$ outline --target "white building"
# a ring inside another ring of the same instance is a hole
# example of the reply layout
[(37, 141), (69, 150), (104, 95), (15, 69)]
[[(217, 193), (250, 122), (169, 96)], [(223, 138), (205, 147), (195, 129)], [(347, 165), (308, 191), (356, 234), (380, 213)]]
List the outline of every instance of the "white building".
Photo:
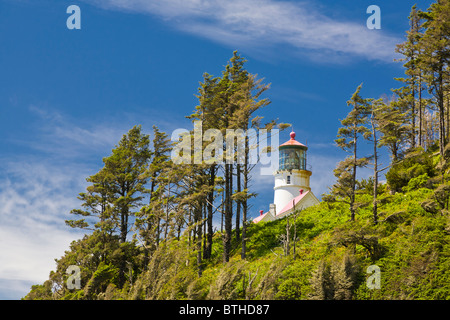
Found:
[(274, 174), (275, 181), (274, 184), (274, 202), (270, 205), (269, 210), (265, 213), (261, 210), (259, 216), (252, 221), (255, 223), (262, 221), (270, 221), (281, 218), (292, 213), (295, 205), (295, 209), (303, 209), (318, 204), (319, 200), (315, 196), (311, 190), (310, 185), (310, 177), (312, 172), (307, 169), (307, 146), (295, 140), (295, 133), (291, 131), (290, 135), (291, 139), (279, 146), (279, 168)]

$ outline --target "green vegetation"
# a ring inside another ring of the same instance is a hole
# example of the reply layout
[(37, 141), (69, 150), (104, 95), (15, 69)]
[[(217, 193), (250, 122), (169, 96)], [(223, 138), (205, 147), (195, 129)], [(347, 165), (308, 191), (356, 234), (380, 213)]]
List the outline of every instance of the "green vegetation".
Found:
[[(414, 188), (410, 191), (392, 194), (385, 188), (380, 188), (379, 198), (380, 220), (376, 226), (372, 222), (371, 194), (362, 189), (357, 191), (356, 202), (368, 204), (359, 208), (356, 221), (349, 221), (349, 210), (347, 204), (323, 202), (300, 212), (295, 222), (297, 231), (296, 252), (286, 255), (281, 242), (282, 236), (286, 234), (286, 218), (267, 223), (249, 224), (248, 228), (247, 259), (242, 260), (240, 256), (241, 242), (232, 241), (230, 261), (224, 264), (222, 260), (222, 235), (218, 232), (214, 234), (211, 258), (204, 264), (201, 277), (197, 273), (195, 244), (185, 236), (171, 239), (161, 243), (153, 253), (146, 268), (136, 268), (144, 258), (143, 250), (135, 241), (124, 246), (119, 240), (107, 242), (110, 248), (100, 241), (96, 232), (74, 243), (64, 257), (57, 261), (58, 268), (43, 285), (34, 286), (26, 299), (270, 299), (450, 299), (450, 217), (446, 208), (440, 208), (440, 201), (435, 200), (435, 193), (446, 184), (437, 184), (427, 181), (428, 187)], [(70, 263), (81, 266), (81, 290), (68, 290), (63, 282), (69, 277), (64, 271)], [(368, 289), (366, 285), (367, 267), (375, 264), (381, 268), (381, 289)], [(127, 255), (126, 283), (119, 288), (119, 272), (120, 260)], [(436, 211), (427, 209), (426, 202), (431, 200), (439, 207)], [(445, 194), (448, 203), (450, 192), (448, 187)], [(401, 169), (405, 171), (416, 165), (412, 163), (410, 167)], [(59, 283), (58, 290), (50, 289)], [(291, 220), (291, 237), (294, 224)]]
[[(450, 299), (450, 119), (448, 62), (450, 55), (450, 1), (436, 1), (426, 12), (413, 7), (410, 17), (411, 25), (406, 41), (397, 48), (404, 56), (406, 78), (399, 79), (405, 86), (394, 90), (392, 98), (380, 99), (362, 98), (360, 85), (347, 103), (351, 109), (338, 132), (336, 144), (349, 154), (334, 171), (337, 180), (321, 203), (276, 221), (256, 224), (249, 222), (248, 200), (256, 195), (249, 189), (253, 165), (249, 164), (249, 141), (245, 139), (244, 162), (179, 164), (169, 157), (171, 150), (190, 136), (182, 137), (174, 144), (155, 125), (153, 142), (137, 125), (122, 137), (110, 156), (103, 158), (104, 167), (86, 180), (91, 184), (79, 195), (80, 207), (70, 212), (79, 219), (65, 221), (70, 227), (86, 229), (87, 233), (82, 239), (73, 242), (64, 256), (56, 260), (56, 269), (42, 285), (34, 285), (24, 299)], [(270, 87), (244, 69), (245, 60), (235, 51), (220, 78), (205, 74), (198, 93), (199, 104), (189, 118), (195, 123), (201, 122), (202, 134), (210, 129), (219, 131), (224, 136), (227, 129), (285, 129), (288, 125), (271, 120), (265, 125), (256, 113), (271, 102), (261, 95)], [(234, 140), (216, 145), (213, 140), (196, 145), (204, 152), (214, 156), (231, 144), (236, 148)], [(380, 289), (372, 289), (367, 286), (367, 268), (374, 265), (381, 269)], [(69, 285), (72, 275), (67, 273), (69, 266), (78, 266), (81, 286), (72, 290)], [(357, 168), (373, 166), (373, 177), (357, 181)], [(378, 157), (386, 148), (391, 157), (391, 164), (379, 169)], [(213, 229), (213, 217), (221, 214), (223, 228), (219, 231)], [(371, 144), (373, 153), (361, 155), (363, 140)], [(386, 169), (386, 183), (379, 183), (379, 174)]]

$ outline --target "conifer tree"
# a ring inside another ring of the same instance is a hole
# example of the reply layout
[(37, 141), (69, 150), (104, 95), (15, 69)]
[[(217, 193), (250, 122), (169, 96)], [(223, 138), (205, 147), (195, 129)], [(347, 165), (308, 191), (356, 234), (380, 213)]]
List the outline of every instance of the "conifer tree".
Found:
[[(242, 84), (246, 82), (249, 76), (248, 72), (244, 69), (243, 65), (247, 61), (243, 58), (235, 51), (232, 57), (226, 67), (221, 80), (221, 83), (226, 84), (226, 89), (224, 97), (223, 95), (224, 109), (224, 116), (223, 121), (225, 132), (226, 134), (226, 129), (232, 128), (232, 120), (238, 107), (236, 101), (232, 100), (232, 96), (237, 92)], [(233, 163), (225, 163), (225, 170), (224, 174), (225, 180), (225, 196), (224, 225), (225, 233), (223, 237), (223, 247), (224, 245), (223, 261), (228, 263), (231, 251), (232, 229), (233, 205), (233, 172), (234, 167)], [(228, 146), (225, 145), (224, 152), (225, 153)]]
[[(395, 79), (404, 82), (409, 89), (407, 102), (410, 107), (410, 141), (412, 149), (416, 147), (416, 140), (418, 139), (419, 145), (422, 145), (422, 111), (423, 107), (422, 98), (423, 84), (422, 76), (423, 72), (421, 68), (420, 60), (421, 48), (421, 41), (422, 35), (421, 31), (422, 27), (421, 20), (416, 4), (411, 8), (411, 13), (409, 17), (410, 23), (410, 29), (407, 33), (407, 38), (405, 42), (397, 45), (396, 51), (403, 54), (404, 58), (399, 61), (405, 61), (404, 67), (406, 68), (405, 73), (408, 78), (397, 78)], [(419, 117), (419, 124), (417, 129), (417, 113)], [(416, 136), (416, 129), (420, 133)]]
[(129, 229), (129, 219), (130, 215), (134, 215), (133, 209), (137, 208), (142, 204), (147, 178), (144, 173), (147, 167), (151, 152), (149, 148), (149, 136), (141, 133), (141, 126), (134, 126), (127, 134), (123, 136), (118, 145), (113, 150), (111, 156), (104, 158), (103, 161), (105, 165), (104, 169), (108, 180), (108, 191), (109, 199), (114, 209), (119, 225), (121, 243), (125, 242)]
[[(134, 126), (119, 142), (112, 151), (110, 156), (103, 158), (104, 166), (98, 173), (88, 178), (88, 182), (93, 182), (92, 186), (88, 187), (88, 193), (82, 193), (79, 198), (85, 202), (81, 205), (85, 210), (80, 209), (72, 210), (72, 213), (78, 215), (96, 217), (100, 220), (94, 227), (107, 233), (116, 235), (122, 245), (127, 241), (127, 237), (131, 224), (129, 220), (130, 216), (134, 216), (141, 204), (144, 197), (145, 187), (148, 178), (144, 175), (151, 153), (149, 146), (149, 137), (141, 132), (141, 126)], [(126, 262), (123, 257), (119, 264), (119, 286), (123, 286), (126, 266)], [(67, 225), (74, 227), (89, 228), (89, 223), (83, 220), (74, 221), (68, 220)]]
[(386, 146), (390, 152), (391, 162), (394, 163), (401, 159), (405, 150), (409, 129), (409, 124), (407, 124), (407, 104), (400, 98), (394, 98), (378, 106), (377, 119), (378, 125), (378, 129), (380, 133), (379, 142), (379, 147)]
[[(142, 134), (140, 126), (134, 126), (127, 134), (123, 136), (119, 143), (112, 151), (110, 156), (103, 158), (104, 166), (98, 173), (88, 178), (87, 181), (93, 184), (87, 188), (87, 193), (81, 193), (79, 199), (84, 201), (82, 205), (83, 209), (77, 209), (70, 211), (73, 214), (92, 217), (96, 217), (100, 220), (94, 226), (95, 228), (109, 232), (118, 232), (121, 242), (125, 242), (129, 229), (129, 217), (135, 213), (133, 210), (139, 207), (144, 196), (144, 186), (147, 180), (143, 174), (151, 154), (149, 147), (149, 139), (148, 135)], [(78, 221), (68, 220), (66, 223), (73, 227), (88, 228), (90, 224), (83, 219)]]
[(173, 168), (170, 158), (170, 152), (172, 148), (172, 143), (166, 133), (160, 131), (158, 127), (153, 125), (153, 133), (154, 137), (152, 141), (153, 147), (149, 164), (143, 175), (147, 178), (149, 187), (145, 192), (148, 193), (149, 203), (141, 208), (136, 214), (135, 225), (141, 240), (144, 246), (144, 267), (148, 264), (149, 253), (155, 249), (160, 240), (162, 212), (162, 205), (161, 201), (164, 190), (163, 186), (165, 173)]
[(334, 173), (338, 179), (336, 184), (333, 187), (333, 193), (340, 197), (348, 198), (347, 203), (349, 204), (351, 216), (351, 221), (354, 221), (356, 210), (355, 204), (356, 176), (357, 168), (367, 166), (369, 159), (365, 157), (358, 158), (357, 152), (358, 148), (358, 138), (362, 135), (369, 131), (366, 126), (368, 113), (368, 99), (363, 99), (360, 95), (362, 84), (357, 87), (350, 100), (346, 104), (352, 108), (345, 119), (341, 120), (343, 127), (339, 128), (336, 143), (341, 149), (351, 154), (348, 158), (339, 163)]
[(422, 52), (420, 62), (421, 67), (424, 72), (424, 79), (428, 87), (428, 92), (433, 96), (437, 109), (439, 117), (439, 151), (442, 160), (444, 153), (444, 148), (448, 139), (446, 135), (447, 129), (445, 123), (445, 91), (449, 81), (450, 38), (450, 2), (446, 0), (439, 0), (430, 6), (426, 12), (420, 12), (419, 16), (425, 20), (423, 26), (425, 31), (421, 40)]
[[(194, 120), (200, 120), (202, 123), (202, 134), (209, 129), (216, 129), (220, 130), (222, 137), (226, 137), (226, 130), (232, 128), (232, 120), (238, 107), (235, 101), (231, 98), (248, 78), (248, 73), (243, 66), (246, 61), (235, 51), (232, 57), (226, 66), (221, 78), (214, 78), (208, 74), (203, 74), (204, 82), (200, 85), (198, 98), (200, 103), (196, 108), (196, 112), (188, 117)], [(232, 232), (234, 177), (235, 175), (234, 170), (235, 166), (233, 162), (226, 162), (222, 165), (224, 184), (224, 198), (223, 213), (225, 229), (223, 236), (223, 244), (224, 250), (223, 257), (223, 261), (227, 262), (229, 258), (231, 247)], [(207, 198), (207, 221), (208, 227), (207, 246), (206, 256), (209, 256), (212, 243), (212, 218), (215, 180), (218, 173), (219, 166), (215, 162), (208, 167), (209, 176), (209, 180), (208, 184), (210, 192)], [(227, 145), (225, 141), (222, 149), (225, 156), (227, 149)]]
[[(251, 172), (255, 164), (250, 164), (249, 160), (251, 148), (256, 147), (249, 144), (252, 139), (250, 128), (257, 130), (261, 128), (260, 117), (254, 117), (254, 113), (260, 109), (270, 104), (270, 100), (266, 98), (261, 97), (264, 92), (269, 89), (269, 85), (263, 84), (263, 79), (257, 79), (256, 75), (250, 74), (247, 79), (230, 99), (238, 106), (232, 119), (230, 127), (234, 129), (241, 129), (245, 134), (244, 139), (244, 159), (237, 159), (237, 191), (232, 197), (238, 204), (238, 208), (242, 207), (242, 238), (241, 236), (242, 247), (241, 256), (244, 260), (246, 256), (246, 237), (248, 209), (248, 200), (256, 194), (249, 192), (249, 185), (251, 178)], [(239, 210), (236, 215), (236, 239), (239, 240), (239, 235), (238, 233), (240, 217)], [(287, 128), (286, 124), (279, 124), (279, 128)], [(241, 188), (241, 179), (243, 184)]]
[[(214, 78), (206, 72), (203, 76), (203, 81), (200, 85), (197, 97), (199, 100), (199, 104), (196, 108), (195, 112), (186, 118), (194, 120), (200, 120), (202, 123), (202, 136), (208, 129), (219, 130), (222, 126), (222, 122), (223, 106), (219, 92), (219, 78)], [(208, 175), (207, 184), (209, 187), (205, 205), (207, 214), (206, 221), (206, 244), (204, 250), (204, 258), (207, 259), (211, 256), (213, 236), (213, 221), (215, 194), (216, 179), (218, 174), (219, 164), (215, 162), (211, 162), (204, 166), (204, 173)], [(211, 152), (212, 159), (218, 157), (215, 150)], [(202, 145), (202, 154), (205, 154), (205, 144)], [(205, 143), (211, 143), (211, 141), (205, 141)]]
[(74, 228), (79, 228), (87, 230), (98, 230), (103, 234), (107, 234), (111, 235), (116, 229), (115, 223), (111, 219), (112, 210), (111, 203), (108, 202), (108, 184), (105, 170), (101, 170), (97, 173), (85, 179), (92, 184), (87, 187), (86, 191), (79, 194), (78, 199), (84, 202), (81, 205), (82, 209), (74, 209), (69, 213), (79, 216), (86, 217), (78, 220), (65, 220), (66, 224)]
[(373, 161), (373, 206), (372, 211), (374, 225), (378, 223), (378, 199), (377, 201), (379, 175), (380, 171), (385, 169), (379, 169), (379, 150), (378, 152), (379, 144), (379, 131), (380, 123), (379, 116), (385, 105), (382, 99), (380, 99), (373, 101), (369, 104), (370, 112), (370, 131), (366, 132), (364, 136), (367, 140), (371, 141), (373, 145), (373, 153), (372, 157)]
[(316, 300), (331, 300), (333, 297), (333, 290), (331, 278), (330, 268), (329, 264), (325, 261), (321, 260), (316, 270), (315, 269), (310, 280), (311, 291), (309, 295), (309, 299)]

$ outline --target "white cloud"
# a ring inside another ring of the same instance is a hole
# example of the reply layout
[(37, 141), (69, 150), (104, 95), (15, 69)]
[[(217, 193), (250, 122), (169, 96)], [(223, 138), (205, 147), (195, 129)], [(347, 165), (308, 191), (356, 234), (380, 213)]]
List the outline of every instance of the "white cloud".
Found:
[(97, 0), (89, 2), (106, 9), (119, 10), (153, 15), (159, 17), (172, 27), (228, 45), (249, 49), (273, 47), (280, 45), (287, 45), (314, 60), (342, 60), (357, 56), (372, 60), (392, 61), (395, 55), (394, 48), (401, 40), (380, 30), (368, 30), (365, 24), (329, 18), (320, 12), (307, 1), (295, 2), (268, 0), (212, 0), (208, 1), (202, 0)]
[(30, 106), (29, 111), (37, 115), (37, 131), (35, 136), (28, 140), (16, 142), (26, 145), (37, 151), (43, 152), (49, 155), (55, 155), (59, 158), (70, 158), (74, 160), (95, 154), (102, 153), (102, 156), (108, 155), (111, 150), (120, 139), (132, 126), (126, 127), (127, 123), (122, 123), (118, 125), (111, 122), (107, 124), (106, 122), (99, 123), (94, 121), (88, 123), (81, 126), (67, 119), (67, 117), (59, 112), (35, 106)]
[[(28, 293), (31, 285), (43, 283), (48, 278), (50, 271), (55, 269), (55, 258), (59, 259), (69, 247), (71, 241), (81, 238), (84, 232), (68, 228), (64, 221), (71, 218), (69, 213), (71, 209), (79, 207), (81, 203), (77, 198), (79, 193), (85, 191), (87, 184), (85, 178), (100, 170), (102, 157), (108, 156), (123, 135), (133, 126), (136, 119), (144, 120), (142, 114), (121, 116), (120, 121), (113, 119), (91, 120), (84, 123), (80, 120), (75, 121), (63, 113), (47, 108), (29, 106), (28, 110), (37, 116), (34, 123), (29, 126), (29, 139), (15, 140), (9, 139), (7, 143), (20, 145), (21, 154), (12, 154), (0, 156), (0, 233), (0, 299), (19, 299)], [(143, 131), (151, 132), (151, 122), (146, 128), (143, 122)], [(152, 122), (164, 116), (157, 117), (152, 113)], [(157, 123), (167, 125), (167, 121), (162, 120)], [(176, 121), (171, 121), (172, 126), (177, 125)]]
[(17, 299), (25, 295), (30, 289), (30, 284), (41, 283), (47, 279), (50, 271), (55, 269), (54, 259), (61, 257), (68, 248), (71, 241), (82, 236), (81, 232), (75, 232), (66, 227), (64, 221), (69, 217), (68, 213), (71, 209), (80, 206), (75, 196), (85, 188), (83, 178), (87, 172), (78, 166), (55, 167), (53, 163), (41, 160), (35, 162), (26, 160), (5, 163), (0, 181), (0, 240), (0, 298)]
[(101, 158), (109, 154), (114, 145), (126, 131), (100, 123), (88, 124), (84, 126), (75, 125), (60, 113), (33, 106), (28, 109), (38, 116), (35, 126), (31, 126), (31, 133), (28, 140), (10, 141), (30, 148), (30, 152), (23, 148), (23, 154), (11, 155), (1, 159), (0, 178), (0, 268), (0, 299), (18, 299), (26, 295), (31, 285), (41, 283), (47, 279), (51, 270), (55, 270), (54, 258), (60, 258), (69, 247), (71, 241), (82, 237), (83, 232), (71, 229), (65, 225), (65, 220), (70, 218), (69, 210), (80, 207), (80, 202), (77, 198), (78, 193), (83, 192), (87, 185), (85, 178), (99, 170), (93, 166), (91, 159), (95, 159), (97, 164), (101, 165)]

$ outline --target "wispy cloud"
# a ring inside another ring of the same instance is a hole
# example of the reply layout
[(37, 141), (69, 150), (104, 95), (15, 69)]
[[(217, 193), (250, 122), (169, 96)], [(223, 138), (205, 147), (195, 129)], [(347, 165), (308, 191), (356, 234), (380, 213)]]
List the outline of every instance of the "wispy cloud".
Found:
[(64, 225), (64, 220), (68, 218), (68, 212), (79, 205), (76, 198), (77, 192), (83, 191), (84, 185), (83, 177), (86, 173), (85, 168), (71, 164), (64, 167), (55, 167), (53, 163), (40, 159), (33, 159), (38, 161), (25, 161), (3, 162), (2, 171), (0, 177), (0, 262), (0, 299), (16, 299), (24, 296), (30, 288), (30, 284), (42, 283), (48, 277), (50, 270), (55, 268), (54, 259), (62, 256), (72, 240), (81, 237), (81, 233), (70, 230)]
[[(34, 105), (27, 108), (35, 120), (29, 126), (29, 134), (24, 138), (8, 138), (8, 143), (15, 146), (19, 153), (0, 154), (0, 299), (17, 299), (27, 294), (31, 284), (41, 283), (47, 279), (51, 270), (55, 269), (54, 259), (62, 256), (69, 247), (70, 242), (83, 236), (82, 232), (73, 230), (66, 226), (64, 221), (70, 218), (69, 211), (80, 206), (77, 195), (88, 187), (85, 178), (100, 170), (102, 158), (109, 155), (122, 136), (134, 125), (143, 123), (143, 132), (152, 133), (151, 124), (164, 125), (167, 130), (169, 121), (163, 119), (166, 115), (121, 114), (120, 118), (80, 120), (71, 117), (55, 109)], [(170, 126), (178, 125), (177, 121), (171, 120)]]
[(0, 174), (0, 299), (17, 299), (24, 296), (30, 290), (30, 284), (41, 283), (47, 279), (50, 271), (55, 269), (54, 259), (62, 256), (69, 247), (70, 242), (82, 236), (81, 232), (72, 230), (66, 226), (64, 221), (69, 218), (69, 211), (80, 206), (77, 194), (85, 190), (87, 184), (84, 179), (96, 171), (93, 159), (98, 164), (103, 156), (108, 155), (114, 145), (126, 131), (118, 126), (109, 126), (104, 123), (91, 123), (83, 125), (72, 122), (62, 113), (44, 108), (32, 106), (28, 110), (37, 116), (34, 124), (30, 126), (32, 134), (28, 140), (16, 140), (9, 143), (21, 144), (22, 153), (8, 156), (2, 155)]
[(153, 15), (163, 19), (167, 24), (180, 30), (210, 39), (216, 42), (248, 49), (266, 48), (281, 45), (290, 46), (300, 54), (305, 55), (314, 60), (345, 59), (355, 57), (392, 62), (395, 55), (394, 48), (399, 39), (380, 30), (368, 30), (364, 24), (327, 17), (312, 5), (311, 1), (294, 2), (270, 0), (167, 0), (163, 1), (155, 0), (92, 0), (86, 1), (106, 9), (117, 10)]
[(61, 158), (70, 158), (83, 157), (102, 152), (104, 157), (110, 151), (123, 135), (131, 128), (131, 124), (127, 127), (127, 123), (123, 122), (119, 124), (112, 123), (91, 121), (81, 126), (78, 120), (76, 123), (71, 121), (62, 113), (32, 105), (29, 107), (29, 111), (37, 116), (36, 121), (38, 128), (35, 136), (31, 139), (17, 142), (27, 145), (33, 149), (50, 154), (57, 155)]

